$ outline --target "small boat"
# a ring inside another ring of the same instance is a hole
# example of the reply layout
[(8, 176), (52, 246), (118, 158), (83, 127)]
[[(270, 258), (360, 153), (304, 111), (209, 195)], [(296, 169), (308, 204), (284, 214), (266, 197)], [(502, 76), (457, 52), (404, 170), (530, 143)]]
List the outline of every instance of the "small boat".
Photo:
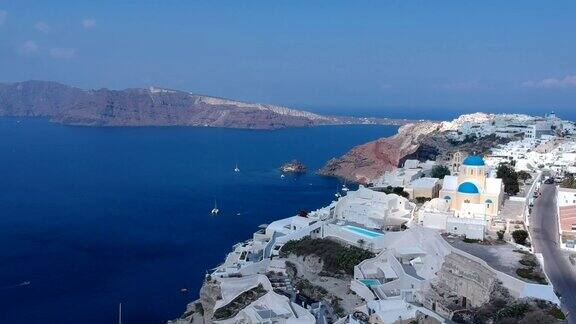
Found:
[(285, 175), (283, 174), (282, 173), (280, 177), (282, 178), (285, 178)]
[(211, 214), (213, 215), (217, 215), (219, 212), (219, 208), (218, 210), (216, 199), (215, 201), (214, 208), (212, 209)]
[(349, 189), (346, 185), (346, 181), (342, 186), (342, 191), (346, 192), (350, 190)]
[(181, 293), (187, 293), (188, 291), (188, 289), (186, 288), (182, 288), (180, 289)]
[(239, 170), (237, 163), (234, 169), (234, 172), (240, 172), (240, 168)]

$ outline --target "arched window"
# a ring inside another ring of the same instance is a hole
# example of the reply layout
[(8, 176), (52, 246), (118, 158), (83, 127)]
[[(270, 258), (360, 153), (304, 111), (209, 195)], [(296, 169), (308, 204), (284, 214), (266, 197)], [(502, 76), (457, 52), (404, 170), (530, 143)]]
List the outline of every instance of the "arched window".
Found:
[(491, 199), (487, 199), (486, 198), (485, 203), (487, 207), (487, 208), (491, 208), (490, 207), (493, 202)]
[(451, 197), (450, 196), (446, 196), (443, 198), (447, 201), (451, 200)]
[(463, 202), (466, 203), (470, 203), (470, 201), (471, 200), (467, 199)]

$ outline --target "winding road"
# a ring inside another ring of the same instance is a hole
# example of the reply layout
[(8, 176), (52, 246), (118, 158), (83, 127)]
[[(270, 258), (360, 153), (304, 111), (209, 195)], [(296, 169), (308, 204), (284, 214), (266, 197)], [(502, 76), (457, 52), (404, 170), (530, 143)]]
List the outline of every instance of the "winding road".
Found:
[(558, 245), (558, 226), (556, 206), (556, 190), (554, 185), (543, 184), (540, 189), (541, 196), (535, 200), (530, 222), (530, 230), (533, 243), (534, 252), (543, 254), (545, 271), (550, 280), (553, 284), (556, 291), (561, 294), (562, 307), (567, 315), (569, 323), (576, 324), (576, 272), (574, 268), (563, 254)]

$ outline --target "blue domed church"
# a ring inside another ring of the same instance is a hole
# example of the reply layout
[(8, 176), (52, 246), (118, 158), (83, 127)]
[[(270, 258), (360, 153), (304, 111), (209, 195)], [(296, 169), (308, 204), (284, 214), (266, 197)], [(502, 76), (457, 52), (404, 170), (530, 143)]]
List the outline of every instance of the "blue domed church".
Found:
[(462, 162), (458, 169), (458, 174), (444, 177), (443, 186), (440, 192), (440, 199), (446, 200), (456, 217), (469, 218), (480, 218), (488, 221), (494, 216), (498, 214), (503, 195), (503, 185), (501, 179), (488, 177), (485, 163), (482, 157), (475, 155), (468, 155)]

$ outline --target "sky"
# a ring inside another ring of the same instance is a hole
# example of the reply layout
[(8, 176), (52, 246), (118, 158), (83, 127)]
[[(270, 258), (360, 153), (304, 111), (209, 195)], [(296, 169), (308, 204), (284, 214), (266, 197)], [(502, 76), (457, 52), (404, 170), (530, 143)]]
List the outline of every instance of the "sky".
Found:
[(254, 102), (263, 102), (334, 113), (344, 112), (411, 117), (439, 112), (503, 111), (516, 112), (546, 111), (569, 112), (576, 109), (576, 1), (409, 1), (317, 1), (313, 0), (271, 1), (152, 1), (82, 0), (66, 1), (0, 0), (0, 82), (14, 82), (28, 80), (52, 80), (84, 88), (122, 88), (157, 86)]

